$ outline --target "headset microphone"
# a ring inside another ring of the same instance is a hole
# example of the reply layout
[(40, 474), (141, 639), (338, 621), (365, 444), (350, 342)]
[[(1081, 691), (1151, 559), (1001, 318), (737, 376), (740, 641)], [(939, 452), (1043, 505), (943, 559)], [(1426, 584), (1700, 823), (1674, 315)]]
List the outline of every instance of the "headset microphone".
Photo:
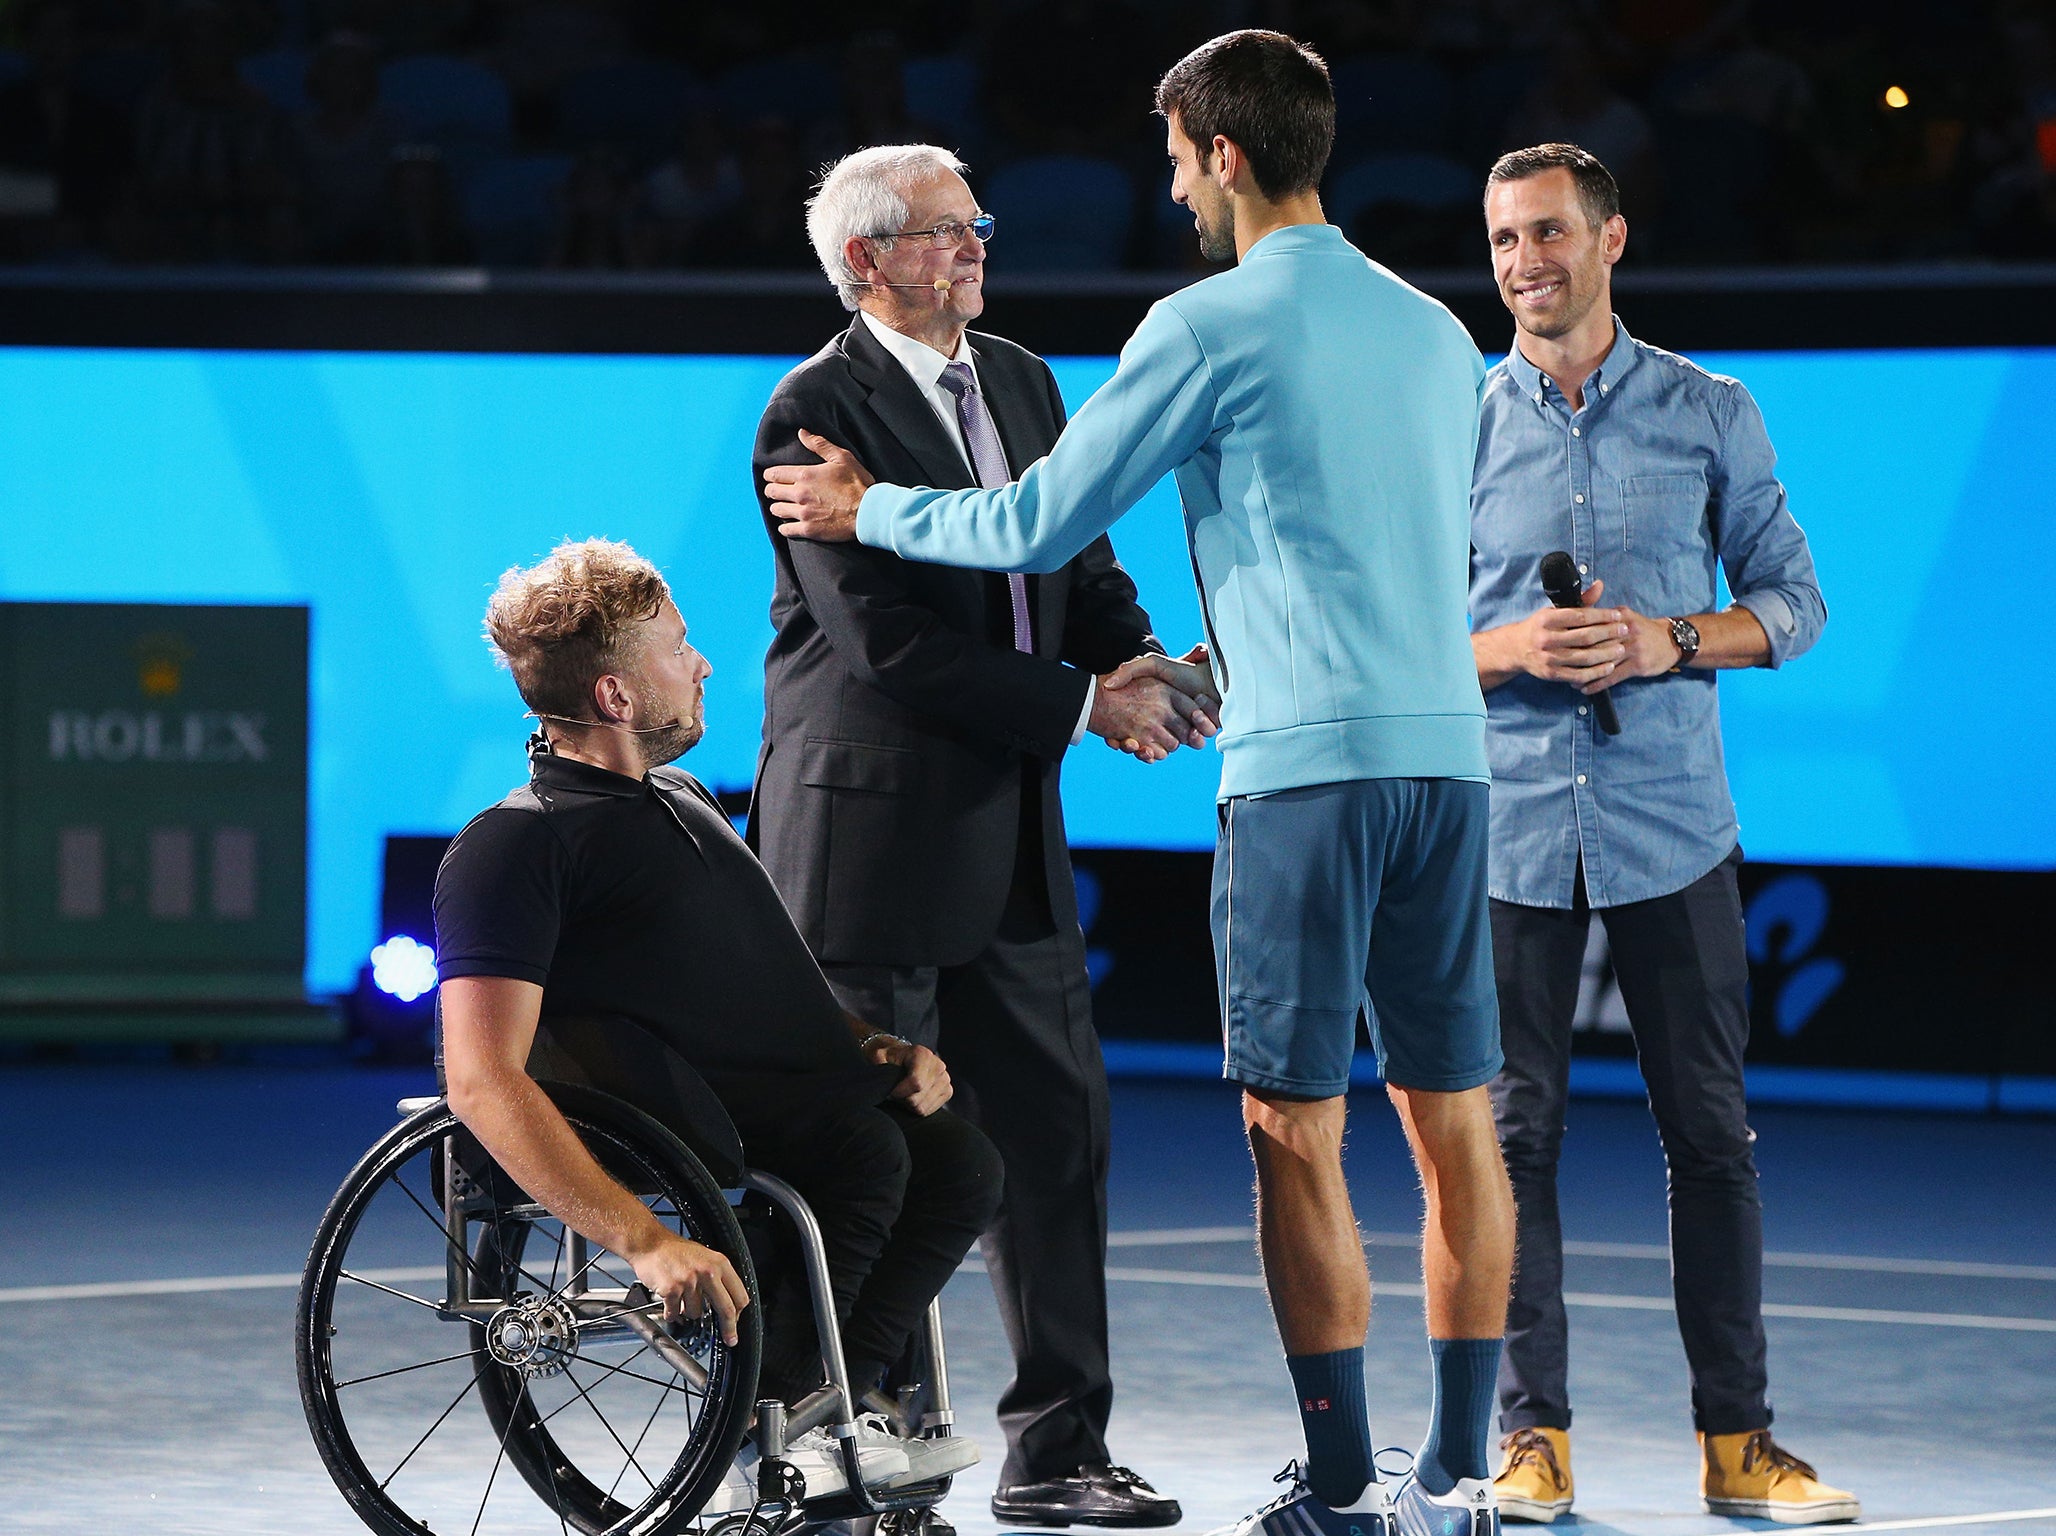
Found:
[(955, 283), (972, 281), (972, 279), (955, 279), (939, 278), (930, 283), (870, 283), (866, 286), (900, 289), (907, 289), (948, 293)]
[(582, 720), (532, 710), (525, 713), (541, 721), (551, 721), (574, 726), (615, 729), (629, 734), (655, 734), (673, 729), (685, 723), (681, 716), (670, 722), (650, 727), (637, 728), (613, 721)]

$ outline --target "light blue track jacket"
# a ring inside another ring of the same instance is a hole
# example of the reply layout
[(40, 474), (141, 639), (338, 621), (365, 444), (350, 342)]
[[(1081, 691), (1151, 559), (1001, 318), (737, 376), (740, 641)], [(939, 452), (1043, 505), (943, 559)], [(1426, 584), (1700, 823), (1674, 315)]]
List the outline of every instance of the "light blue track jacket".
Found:
[(1116, 373), (1073, 417), (1053, 450), (1005, 488), (953, 491), (873, 485), (860, 503), (857, 537), (910, 559), (996, 570), (1054, 571), (1135, 504), (1166, 473), (1175, 472), (1223, 707), (1221, 798), (1386, 776), (1485, 778), (1484, 707), (1468, 637), (1469, 503), (1484, 362), (1449, 310), (1361, 255), (1332, 225), (1293, 225), (1264, 236), (1237, 266), (1157, 302), (1124, 348)]

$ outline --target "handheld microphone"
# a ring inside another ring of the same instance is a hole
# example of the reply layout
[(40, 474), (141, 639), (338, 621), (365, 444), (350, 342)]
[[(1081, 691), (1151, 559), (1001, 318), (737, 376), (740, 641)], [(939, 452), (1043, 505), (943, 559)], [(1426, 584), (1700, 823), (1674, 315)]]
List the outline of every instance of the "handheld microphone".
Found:
[[(1565, 551), (1556, 551), (1542, 557), (1539, 570), (1541, 585), (1552, 605), (1560, 609), (1582, 608), (1583, 582), (1572, 556)], [(1619, 734), (1621, 728), (1615, 705), (1608, 690), (1591, 695), (1597, 720), (1603, 732), (1611, 736)]]

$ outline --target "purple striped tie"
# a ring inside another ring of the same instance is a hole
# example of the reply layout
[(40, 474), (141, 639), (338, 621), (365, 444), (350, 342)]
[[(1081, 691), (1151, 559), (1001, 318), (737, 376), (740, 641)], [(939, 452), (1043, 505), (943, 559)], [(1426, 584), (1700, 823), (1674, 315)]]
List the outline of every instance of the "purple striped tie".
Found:
[[(1012, 479), (996, 428), (968, 363), (949, 363), (940, 376), (940, 384), (955, 397), (958, 420), (981, 488), (994, 488), (1008, 484)], [(1014, 648), (1032, 654), (1034, 647), (1024, 575), (1010, 572), (1007, 578), (1012, 605)]]

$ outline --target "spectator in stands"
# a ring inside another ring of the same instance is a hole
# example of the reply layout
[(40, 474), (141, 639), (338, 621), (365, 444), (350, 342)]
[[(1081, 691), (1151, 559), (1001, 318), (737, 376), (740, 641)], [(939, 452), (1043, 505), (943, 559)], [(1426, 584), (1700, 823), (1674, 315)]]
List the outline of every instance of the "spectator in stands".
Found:
[(429, 145), (407, 145), (397, 150), (387, 170), (379, 255), (386, 265), (419, 267), (469, 264), (474, 258), (474, 247), (459, 206), (454, 184), (440, 151)]
[(788, 269), (812, 267), (814, 259), (804, 228), (804, 206), (810, 190), (793, 123), (781, 116), (767, 115), (756, 118), (744, 128), (738, 162), (742, 180), (742, 196), (731, 218), (707, 229), (695, 252), (696, 265)]
[(602, 148), (589, 151), (575, 163), (559, 194), (559, 212), (545, 265), (557, 269), (620, 270), (635, 264), (634, 226), (637, 202), (635, 185), (619, 153)]
[(996, 25), (984, 60), (984, 86), (991, 119), (1010, 155), (1104, 154), (1138, 137), (1137, 124), (1147, 124), (1154, 49), (1143, 19), (1126, 5), (1095, 0), (1057, 0), (1050, 4), (1019, 8)]
[(702, 239), (713, 241), (715, 226), (734, 217), (743, 192), (742, 174), (729, 141), (726, 124), (712, 102), (701, 101), (688, 110), (679, 128), (676, 152), (649, 172), (642, 189), (644, 216), (638, 235), (643, 265), (668, 266), (686, 265)]
[(837, 161), (856, 149), (870, 146), (938, 142), (942, 130), (916, 120), (907, 107), (905, 88), (904, 53), (898, 34), (888, 30), (873, 30), (853, 36), (844, 53), (841, 72), (841, 111), (817, 123), (808, 137), (806, 159), (810, 165)]
[(336, 31), (348, 31), (371, 39), (379, 55), (388, 58), (454, 49), (475, 29), (488, 0), (301, 0), (307, 36), (325, 37)]
[(71, 3), (48, 3), (31, 10), (22, 23), (28, 74), (0, 91), (0, 250), (17, 259), (69, 253), (96, 243), (115, 189), (130, 160), (130, 137), (119, 115), (82, 94), (77, 83), (80, 41), (78, 16)]
[(2006, 51), (2014, 79), (2013, 97), (1986, 153), (1995, 166), (1976, 192), (1973, 211), (1985, 253), (2015, 259), (2044, 259), (2056, 234), (2056, 42), (2049, 23), (2039, 16), (2025, 14), (2012, 18), (2005, 27)]
[(283, 122), (273, 107), (240, 79), (229, 13), (213, 0), (194, 0), (175, 13), (170, 22), (170, 56), (168, 72), (143, 100), (137, 127), (137, 163), (144, 208), (157, 227), (168, 256), (199, 261), (277, 259), (289, 253), (292, 241), (292, 195)]
[(563, 81), (583, 71), (630, 56), (630, 39), (614, 6), (594, 0), (505, 0), (500, 6), (499, 35), (485, 60), (504, 78), (515, 103), (517, 123), (527, 127), (546, 127), (554, 113), (556, 92)]
[(326, 38), (310, 60), (305, 78), (309, 105), (292, 117), (292, 144), (301, 192), (306, 253), (315, 261), (354, 262), (374, 259), (391, 158), (400, 134), (395, 118), (378, 103), (378, 55), (374, 42), (363, 34), (338, 30)]
[(1666, 177), (1693, 192), (1669, 210), (1666, 229), (1673, 244), (1697, 263), (1747, 261), (1786, 254), (1790, 248), (1776, 195), (1800, 148), (1814, 99), (1806, 74), (1793, 60), (1757, 41), (1749, 28), (1746, 4), (1728, 7), (1702, 30), (1679, 44), (1676, 62), (1663, 72), (1651, 91)]
[(1624, 212), (1635, 219), (1639, 245), (1650, 243), (1660, 183), (1654, 130), (1642, 110), (1612, 87), (1585, 22), (1567, 6), (1560, 11), (1542, 72), (1499, 134), (1503, 147), (1549, 143), (1575, 143), (1613, 170), (1620, 188)]

